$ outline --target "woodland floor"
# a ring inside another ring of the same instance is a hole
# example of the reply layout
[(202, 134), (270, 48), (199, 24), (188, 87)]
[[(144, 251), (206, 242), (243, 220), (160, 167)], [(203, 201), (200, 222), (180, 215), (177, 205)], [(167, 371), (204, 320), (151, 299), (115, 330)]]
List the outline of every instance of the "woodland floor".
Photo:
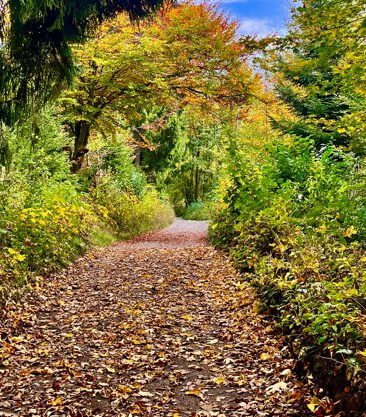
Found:
[(251, 416), (303, 416), (301, 403), (306, 390), (292, 372), (294, 364), (272, 324), (256, 312), (256, 303), (251, 289), (240, 281), (229, 261), (205, 241), (207, 223), (178, 220), (170, 228), (149, 234), (130, 242), (118, 244), (85, 256), (66, 271), (49, 278), (17, 304), (9, 304), (0, 314), (0, 416), (74, 416), (113, 416), (117, 417), (140, 416), (213, 416), (228, 417)]

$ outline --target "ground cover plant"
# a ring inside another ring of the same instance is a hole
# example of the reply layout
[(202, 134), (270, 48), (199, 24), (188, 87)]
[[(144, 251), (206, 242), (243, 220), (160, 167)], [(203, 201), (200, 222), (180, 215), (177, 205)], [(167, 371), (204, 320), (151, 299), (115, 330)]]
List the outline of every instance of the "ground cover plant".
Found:
[[(365, 207), (364, 195), (356, 191), (363, 187), (363, 173), (352, 171), (354, 160), (329, 148), (320, 158), (311, 159), (312, 149), (307, 156), (301, 143), (301, 162), (295, 171), (295, 165), (299, 162), (298, 143), (288, 146), (276, 145), (268, 154), (264, 161), (242, 161), (242, 167), (233, 169), (229, 192), (230, 200), (226, 199), (221, 212), (211, 226), (212, 239), (218, 246), (229, 250), (238, 267), (257, 289), (265, 308), (277, 317), (282, 328), (288, 335), (293, 350), (299, 361), (299, 369), (306, 373), (309, 369), (320, 383), (328, 388), (328, 395), (350, 401), (351, 406), (362, 409), (364, 398), (363, 394), (365, 342), (364, 315), (365, 284), (364, 267), (365, 260), (362, 235)], [(290, 170), (283, 170), (283, 157), (289, 165)], [(334, 158), (346, 159), (334, 166)]]
[(191, 204), (183, 211), (182, 216), (184, 219), (191, 220), (210, 220), (211, 216), (210, 206), (213, 204), (208, 201), (206, 202), (196, 202)]

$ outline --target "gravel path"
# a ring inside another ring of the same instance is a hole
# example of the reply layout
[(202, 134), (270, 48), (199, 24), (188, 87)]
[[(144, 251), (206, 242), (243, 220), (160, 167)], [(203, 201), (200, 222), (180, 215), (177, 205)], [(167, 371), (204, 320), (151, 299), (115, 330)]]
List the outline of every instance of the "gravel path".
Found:
[(164, 249), (162, 248), (170, 249), (190, 247), (207, 244), (206, 238), (208, 226), (208, 221), (199, 221), (185, 220), (177, 218), (171, 226), (160, 231), (148, 233), (128, 242), (120, 243), (118, 247), (125, 248), (155, 248)]
[(256, 302), (251, 290), (240, 278), (226, 257), (212, 248), (205, 239), (207, 223), (178, 220), (169, 228), (149, 234), (127, 243), (119, 243), (81, 259), (65, 272), (49, 278), (18, 304), (10, 304), (0, 314), (0, 416), (24, 417), (69, 416), (132, 417), (137, 416), (178, 417), (303, 416), (303, 400), (306, 390), (292, 372), (294, 364), (280, 338), (273, 332), (272, 325), (256, 312)]

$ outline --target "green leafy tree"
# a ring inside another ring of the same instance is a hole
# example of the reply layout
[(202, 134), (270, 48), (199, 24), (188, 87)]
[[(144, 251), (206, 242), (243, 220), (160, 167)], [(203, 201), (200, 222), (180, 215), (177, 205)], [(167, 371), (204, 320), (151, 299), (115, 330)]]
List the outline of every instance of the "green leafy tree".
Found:
[(189, 108), (179, 114), (174, 114), (169, 120), (165, 128), (149, 136), (149, 140), (153, 147), (142, 149), (141, 166), (158, 184), (160, 188), (167, 190), (172, 200), (176, 206), (188, 206), (192, 203), (205, 200), (212, 189), (218, 170), (220, 162), (219, 149), (223, 139), (223, 131), (222, 120), (204, 115), (196, 109)]
[(125, 11), (133, 18), (143, 18), (162, 4), (162, 0), (61, 0), (48, 0), (44, 1), (32, 0), (23, 1), (19, 0), (9, 0), (0, 4), (0, 84), (1, 88), (0, 105), (0, 120), (10, 123), (19, 117), (19, 113), (25, 107), (37, 104), (42, 104), (61, 90), (66, 84), (71, 82), (74, 72), (74, 64), (71, 44), (84, 41), (91, 35), (102, 21), (120, 12)]
[(65, 119), (75, 137), (75, 144), (73, 157), (75, 170), (80, 168), (87, 148), (89, 137), (92, 131), (99, 131), (105, 134), (110, 134), (120, 127), (130, 128), (136, 142), (143, 142), (146, 128), (152, 124), (150, 120), (146, 119), (146, 109), (158, 108), (165, 109), (153, 123), (155, 129), (168, 119), (169, 115), (184, 108), (188, 105), (194, 105), (211, 109), (221, 105), (232, 105), (245, 102), (251, 94), (255, 78), (245, 62), (245, 53), (236, 38), (236, 24), (229, 21), (212, 6), (187, 4), (171, 8), (160, 14), (155, 23), (139, 28), (132, 26), (123, 14), (102, 25), (96, 38), (75, 50), (81, 72), (74, 89), (64, 94), (62, 101), (64, 108)]

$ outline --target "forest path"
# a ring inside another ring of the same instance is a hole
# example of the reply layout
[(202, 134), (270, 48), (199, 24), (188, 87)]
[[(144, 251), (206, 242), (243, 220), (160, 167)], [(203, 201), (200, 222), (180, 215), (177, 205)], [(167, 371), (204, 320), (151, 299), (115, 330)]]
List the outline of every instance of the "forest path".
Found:
[(170, 228), (148, 234), (127, 243), (120, 243), (84, 257), (63, 273), (53, 276), (16, 305), (10, 305), (1, 313), (0, 332), (0, 416), (67, 416), (80, 417), (89, 416), (118, 417), (141, 416), (166, 417), (191, 416), (300, 416), (300, 402), (304, 389), (292, 373), (293, 362), (269, 323), (255, 311), (252, 290), (240, 281), (237, 273), (225, 256), (213, 249), (205, 239), (207, 223), (178, 220)]

